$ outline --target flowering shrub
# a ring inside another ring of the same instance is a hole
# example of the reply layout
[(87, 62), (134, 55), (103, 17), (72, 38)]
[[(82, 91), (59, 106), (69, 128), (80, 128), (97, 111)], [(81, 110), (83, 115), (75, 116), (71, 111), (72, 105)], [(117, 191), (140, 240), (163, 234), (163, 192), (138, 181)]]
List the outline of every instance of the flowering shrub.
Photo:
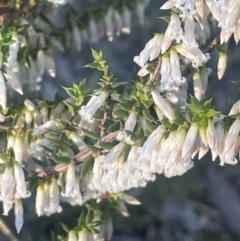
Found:
[[(240, 100), (233, 105), (228, 115), (224, 115), (213, 107), (210, 100), (204, 98), (207, 91), (209, 70), (207, 66), (212, 51), (216, 49), (219, 53), (217, 71), (219, 79), (223, 78), (227, 63), (227, 51), (229, 40), (233, 36), (237, 45), (240, 37), (239, 1), (231, 0), (169, 0), (162, 5), (161, 10), (168, 10), (169, 15), (163, 18), (169, 23), (164, 33), (156, 33), (140, 53), (133, 61), (140, 67), (138, 78), (129, 85), (116, 79), (103, 57), (103, 53), (92, 50), (94, 61), (86, 66), (103, 72), (98, 84), (102, 87), (96, 90), (87, 89), (84, 82), (65, 89), (69, 98), (63, 99), (56, 98), (52, 103), (41, 98), (26, 98), (24, 89), (34, 92), (39, 91), (43, 73), (47, 73), (54, 78), (56, 69), (52, 50), (64, 51), (73, 42), (77, 50), (81, 50), (81, 44), (84, 38), (92, 42), (96, 41), (105, 34), (110, 42), (119, 33), (130, 33), (132, 9), (135, 9), (140, 23), (144, 23), (144, 10), (148, 1), (138, 0), (130, 2), (121, 0), (112, 5), (108, 3), (96, 7), (96, 17), (91, 13), (84, 17), (74, 8), (74, 4), (60, 0), (38, 1), (17, 1), (13, 7), (8, 1), (0, 6), (2, 14), (0, 33), (0, 123), (0, 129), (4, 131), (7, 143), (0, 156), (0, 196), (5, 216), (14, 205), (16, 229), (19, 233), (23, 225), (24, 213), (22, 203), (36, 190), (35, 210), (38, 216), (49, 215), (62, 211), (61, 202), (67, 202), (72, 206), (85, 205), (74, 230), (63, 224), (63, 228), (67, 233), (65, 237), (58, 236), (59, 240), (79, 241), (88, 240), (110, 240), (113, 232), (112, 217), (117, 213), (128, 215), (125, 202), (135, 205), (141, 204), (135, 198), (124, 193), (124, 191), (145, 186), (155, 180), (157, 174), (163, 174), (168, 178), (182, 175), (194, 166), (193, 158), (198, 155), (199, 160), (210, 150), (213, 162), (218, 158), (222, 167), (227, 164), (234, 165), (238, 163), (240, 122)], [(45, 13), (47, 9), (54, 10), (65, 4), (67, 11), (63, 35), (59, 33), (62, 29), (54, 24)], [(220, 31), (205, 51), (202, 50), (216, 24)], [(8, 98), (13, 95), (24, 95), (23, 101), (14, 106)], [(188, 94), (188, 81), (192, 81), (194, 88), (194, 97)]]

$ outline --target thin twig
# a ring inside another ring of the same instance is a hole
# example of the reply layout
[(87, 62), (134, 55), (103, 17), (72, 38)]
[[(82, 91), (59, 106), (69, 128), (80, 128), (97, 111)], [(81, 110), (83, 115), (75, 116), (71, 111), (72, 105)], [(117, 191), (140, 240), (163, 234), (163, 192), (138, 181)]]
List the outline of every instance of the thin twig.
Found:
[(152, 86), (155, 81), (156, 78), (158, 74), (162, 64), (162, 57), (159, 57), (158, 63), (155, 69), (151, 79), (149, 83), (149, 86)]

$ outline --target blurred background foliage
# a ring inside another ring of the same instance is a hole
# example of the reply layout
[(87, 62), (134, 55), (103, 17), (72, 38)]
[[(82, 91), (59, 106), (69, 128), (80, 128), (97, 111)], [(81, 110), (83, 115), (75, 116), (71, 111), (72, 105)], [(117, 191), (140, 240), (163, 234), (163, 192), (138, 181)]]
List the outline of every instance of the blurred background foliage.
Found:
[[(168, 179), (160, 175), (154, 183), (149, 183), (145, 189), (139, 189), (131, 190), (130, 193), (141, 201), (142, 206), (128, 206), (130, 217), (114, 217), (114, 232), (113, 241), (234, 241), (240, 240), (240, 166), (218, 167), (218, 161), (211, 163), (211, 154), (207, 154), (201, 161), (195, 160), (195, 167), (182, 177), (176, 177)], [(56, 53), (55, 57), (57, 73), (56, 79), (45, 75), (42, 84), (42, 93), (45, 99), (53, 100), (53, 93), (59, 90), (64, 96), (64, 92), (61, 86), (71, 86), (73, 82), (78, 83), (86, 78), (88, 87), (94, 88), (100, 75), (97, 71), (82, 67), (92, 61), (91, 48), (102, 50), (111, 70), (120, 81), (130, 81), (138, 70), (132, 58), (140, 52), (153, 33), (164, 31), (167, 23), (159, 18), (167, 13), (159, 10), (164, 0), (151, 0), (145, 11), (145, 22), (141, 26), (136, 17), (132, 16), (132, 29), (130, 34), (116, 37), (113, 42), (108, 42), (107, 37), (103, 37), (97, 42), (92, 44), (87, 41), (83, 44), (81, 51), (77, 52), (74, 46), (63, 53)], [(36, 217), (34, 204), (34, 195), (29, 199), (24, 201), (25, 223), (17, 240), (22, 241), (32, 240), (37, 241), (51, 241), (51, 232), (60, 234), (64, 234), (60, 223), (64, 222), (73, 227), (81, 211), (81, 207), (72, 207), (62, 202), (64, 212), (47, 217)], [(239, 97), (239, 93), (235, 85), (230, 80), (239, 80), (240, 72), (239, 64), (240, 58), (239, 48), (231, 41), (229, 49), (228, 69), (222, 80), (218, 82), (216, 73), (217, 53), (213, 51), (212, 58), (207, 65), (213, 70), (209, 80), (208, 97), (212, 97), (214, 105), (223, 111), (227, 111), (230, 100), (236, 101)], [(10, 217), (0, 217), (11, 229), (15, 234), (13, 210)], [(78, 7), (86, 7), (88, 0), (82, 0)], [(64, 13), (64, 7), (60, 11), (60, 16), (50, 16), (56, 20)], [(0, 235), (0, 241), (8, 240), (4, 235)], [(189, 93), (192, 93), (192, 86), (189, 81)]]

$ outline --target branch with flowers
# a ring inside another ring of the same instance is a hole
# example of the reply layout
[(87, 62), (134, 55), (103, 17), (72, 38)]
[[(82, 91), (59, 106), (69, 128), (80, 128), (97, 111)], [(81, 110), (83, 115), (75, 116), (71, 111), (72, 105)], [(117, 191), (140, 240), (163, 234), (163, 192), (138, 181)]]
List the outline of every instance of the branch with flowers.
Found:
[[(16, 105), (7, 102), (7, 82), (15, 92), (23, 95), (24, 90), (20, 72), (26, 69), (35, 91), (44, 71), (48, 72), (51, 76), (55, 76), (55, 66), (51, 48), (64, 49), (60, 39), (46, 39), (47, 31), (35, 31), (34, 26), (22, 19), (20, 24), (14, 22), (12, 27), (3, 22), (0, 32), (1, 38), (0, 103), (1, 107), (0, 118), (0, 129), (7, 141), (6, 147), (0, 156), (0, 199), (3, 204), (4, 215), (8, 215), (14, 203), (16, 228), (19, 233), (23, 224), (23, 212), (22, 199), (29, 198), (33, 190), (36, 190), (36, 212), (38, 216), (49, 215), (62, 211), (61, 201), (68, 202), (71, 206), (85, 205), (74, 230), (63, 224), (69, 241), (82, 240), (110, 240), (113, 231), (112, 218), (117, 213), (128, 214), (125, 203), (140, 204), (135, 198), (123, 193), (124, 191), (145, 186), (156, 179), (156, 174), (164, 174), (167, 178), (183, 175), (194, 166), (193, 157), (203, 158), (210, 149), (213, 162), (218, 156), (221, 167), (227, 164), (234, 165), (238, 163), (240, 122), (239, 115), (240, 100), (233, 105), (228, 115), (224, 115), (213, 107), (211, 101), (204, 98), (207, 91), (209, 71), (207, 65), (211, 52), (216, 49), (219, 53), (219, 59), (216, 71), (220, 80), (224, 75), (227, 63), (227, 50), (229, 40), (233, 34), (237, 44), (240, 36), (239, 29), (238, 14), (232, 15), (232, 10), (240, 6), (235, 1), (221, 2), (197, 0), (169, 0), (160, 9), (170, 9), (170, 17), (163, 18), (169, 23), (165, 33), (157, 33), (146, 45), (139, 55), (133, 58), (140, 68), (138, 76), (129, 87), (114, 77), (103, 57), (103, 53), (92, 50), (94, 61), (86, 66), (101, 71), (103, 75), (98, 83), (101, 87), (95, 91), (87, 89), (84, 82), (65, 89), (69, 97), (64, 99), (56, 95), (52, 102), (39, 98), (25, 99)], [(112, 40), (114, 33), (130, 31), (127, 5), (122, 7), (122, 18), (114, 7), (109, 5), (104, 21), (108, 38)], [(211, 26), (216, 20), (221, 31), (210, 44), (206, 51), (202, 51), (202, 45), (206, 44), (212, 31)], [(81, 31), (76, 27), (71, 33), (77, 49), (81, 48)], [(95, 36), (93, 21), (90, 17), (89, 30), (90, 40), (97, 40), (101, 34)], [(191, 80), (193, 84), (194, 96), (189, 95), (188, 84)], [(63, 4), (63, 1), (54, 1), (53, 4)], [(140, 1), (141, 12), (143, 11), (143, 1)], [(45, 23), (51, 24), (44, 16)], [(57, 237), (62, 241), (67, 237)], [(100, 200), (105, 200), (104, 206)], [(51, 44), (45, 45), (50, 40)]]

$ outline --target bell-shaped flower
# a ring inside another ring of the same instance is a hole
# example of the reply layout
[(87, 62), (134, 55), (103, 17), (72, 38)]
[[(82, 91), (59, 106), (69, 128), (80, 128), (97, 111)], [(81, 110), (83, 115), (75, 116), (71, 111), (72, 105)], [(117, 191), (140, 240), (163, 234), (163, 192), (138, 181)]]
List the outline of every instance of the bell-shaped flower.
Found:
[(93, 117), (95, 115), (97, 111), (105, 102), (109, 96), (109, 93), (102, 91), (101, 93), (100, 91), (98, 95), (93, 95), (89, 101), (86, 106), (82, 106), (79, 112), (80, 116), (86, 120), (90, 123), (94, 122)]
[(35, 106), (32, 101), (28, 100), (30, 99), (25, 99), (24, 102), (25, 107), (30, 111), (34, 111), (35, 107)]
[(15, 207), (14, 211), (15, 215), (15, 226), (18, 234), (21, 230), (24, 222), (23, 215), (24, 213), (21, 199), (15, 199)]
[(76, 241), (88, 241), (88, 232), (84, 229), (78, 232), (78, 240)]
[(62, 209), (60, 205), (58, 204), (60, 203), (59, 196), (59, 188), (57, 183), (57, 179), (54, 177), (53, 177), (50, 184), (49, 191), (49, 208), (51, 213), (59, 212), (58, 213), (62, 210)]
[(188, 131), (185, 139), (183, 144), (182, 151), (182, 158), (188, 157), (190, 155), (191, 157), (191, 152), (195, 142), (198, 132), (198, 130), (199, 128), (197, 123), (192, 123)]
[(72, 230), (72, 232), (71, 230), (68, 234), (68, 241), (78, 241), (77, 237), (77, 233), (76, 232)]
[(62, 196), (69, 197), (73, 196), (74, 191), (75, 177), (76, 179), (75, 174), (75, 169), (76, 165), (75, 162), (72, 161), (69, 165), (68, 168), (66, 175), (66, 181), (65, 192), (61, 192)]
[(15, 139), (13, 148), (15, 159), (18, 163), (19, 162), (20, 165), (22, 165), (23, 161), (23, 136), (19, 134), (16, 137), (15, 135)]
[(224, 53), (219, 53), (219, 56), (217, 70), (218, 68), (217, 72), (219, 80), (222, 79), (223, 76), (225, 72), (227, 65), (227, 55)]
[(14, 174), (16, 182), (16, 197), (21, 198), (26, 198), (30, 197), (31, 193), (27, 190), (25, 179), (24, 173), (22, 168), (17, 161), (16, 163), (15, 161), (14, 166)]
[(240, 113), (240, 100), (238, 100), (232, 107), (228, 115), (230, 116), (235, 115), (239, 113)]
[(12, 168), (6, 167), (2, 177), (0, 185), (1, 185), (1, 200), (4, 201), (13, 201), (15, 189), (16, 182), (15, 181), (13, 170)]
[(36, 212), (39, 217), (44, 215), (44, 189), (43, 185), (39, 185), (37, 188), (36, 200), (35, 204), (35, 208)]
[(17, 78), (15, 74), (10, 68), (11, 67), (6, 66), (8, 67), (5, 67), (6, 73), (4, 73), (5, 78), (7, 79), (12, 88), (13, 89), (20, 94), (23, 95), (22, 86), (18, 79)]
[(34, 136), (38, 136), (44, 134), (49, 130), (47, 129), (55, 130), (58, 126), (58, 125), (57, 121), (53, 120), (52, 120), (45, 122), (43, 125), (36, 127), (33, 131), (32, 135)]
[(154, 102), (156, 106), (160, 109), (164, 116), (168, 118), (170, 120), (174, 120), (175, 118), (174, 112), (172, 108), (162, 96), (155, 90), (154, 90), (150, 93), (152, 93), (153, 99)]

